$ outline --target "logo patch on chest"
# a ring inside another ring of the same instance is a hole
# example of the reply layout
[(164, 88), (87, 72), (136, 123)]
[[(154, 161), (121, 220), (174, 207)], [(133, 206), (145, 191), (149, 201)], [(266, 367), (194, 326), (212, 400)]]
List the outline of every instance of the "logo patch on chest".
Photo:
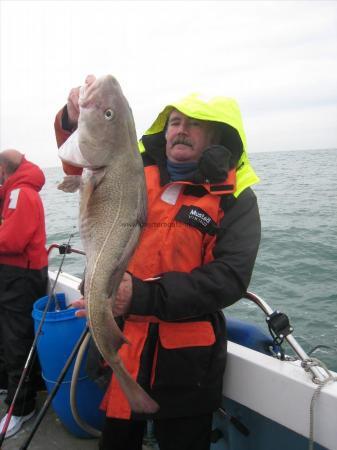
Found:
[(199, 207), (183, 205), (178, 212), (175, 218), (178, 221), (186, 224), (196, 228), (200, 231), (205, 234), (206, 233), (212, 236), (216, 234), (218, 229), (217, 225), (209, 215)]

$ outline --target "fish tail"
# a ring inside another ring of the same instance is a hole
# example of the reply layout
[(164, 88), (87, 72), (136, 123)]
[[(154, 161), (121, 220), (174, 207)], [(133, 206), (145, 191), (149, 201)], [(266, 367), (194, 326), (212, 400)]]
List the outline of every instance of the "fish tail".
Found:
[(120, 384), (123, 391), (127, 398), (130, 405), (131, 410), (137, 413), (153, 414), (159, 410), (159, 406), (131, 376), (126, 370), (122, 361), (118, 355), (113, 366), (113, 372)]

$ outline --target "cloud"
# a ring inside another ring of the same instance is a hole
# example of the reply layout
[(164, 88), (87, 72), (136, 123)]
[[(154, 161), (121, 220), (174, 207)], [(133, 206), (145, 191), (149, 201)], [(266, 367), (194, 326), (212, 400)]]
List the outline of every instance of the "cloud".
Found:
[(332, 148), (331, 144), (337, 143), (337, 129), (336, 125), (337, 109), (337, 105), (322, 105), (320, 106), (315, 106), (274, 111), (272, 115), (267, 109), (264, 114), (260, 114), (250, 117), (249, 120), (245, 120), (248, 145), (248, 151), (260, 152), (261, 151), (273, 151), (323, 149)]
[[(269, 150), (300, 148), (310, 148), (314, 146), (337, 147), (336, 126), (331, 118), (337, 104), (337, 6), (336, 2), (314, 1), (263, 2), (259, 1), (222, 2), (186, 1), (167, 2), (139, 1), (114, 2), (100, 1), (69, 1), (65, 9), (65, 2), (47, 1), (1, 1), (1, 131), (1, 149), (10, 146), (19, 147), (38, 163), (47, 166), (59, 164), (53, 130), (53, 122), (56, 112), (64, 104), (70, 87), (81, 84), (88, 73), (102, 74), (110, 72), (118, 78), (134, 112), (138, 136), (147, 128), (164, 105), (191, 92), (201, 92), (207, 95), (226, 95), (236, 98), (241, 106), (251, 151), (258, 151), (267, 136), (265, 148)], [(285, 132), (291, 124), (295, 124), (290, 135)]]

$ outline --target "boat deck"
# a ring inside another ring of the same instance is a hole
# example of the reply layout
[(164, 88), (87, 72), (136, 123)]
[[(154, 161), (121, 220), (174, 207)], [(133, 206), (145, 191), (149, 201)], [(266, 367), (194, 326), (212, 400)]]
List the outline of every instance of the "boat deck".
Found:
[[(88, 439), (84, 439), (78, 438), (67, 431), (54, 412), (51, 406), (36, 432), (31, 441), (28, 448), (32, 450), (63, 450), (67, 449), (76, 450), (98, 450), (98, 438)], [(35, 419), (35, 416), (25, 423), (20, 431), (16, 435), (4, 440), (0, 450), (19, 450), (21, 446), (25, 443)], [(46, 392), (39, 392), (37, 403), (38, 409), (42, 405), (46, 397)], [(4, 397), (0, 395), (0, 417), (2, 418), (5, 413)], [(142, 450), (154, 450), (153, 446), (144, 445)]]

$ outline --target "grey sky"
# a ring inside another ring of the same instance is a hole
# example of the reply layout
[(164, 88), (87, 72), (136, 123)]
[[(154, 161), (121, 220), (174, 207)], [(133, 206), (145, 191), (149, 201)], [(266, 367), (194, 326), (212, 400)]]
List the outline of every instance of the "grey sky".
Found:
[(1, 93), (0, 142), (1, 150), (11, 147), (23, 151), (29, 158), (45, 167), (59, 165), (53, 127), (55, 114), (65, 102), (70, 88), (82, 84), (88, 72), (99, 76), (110, 72), (118, 78), (133, 110), (139, 137), (165, 105), (191, 92), (200, 92), (208, 96), (223, 95), (236, 98), (241, 108), (250, 152), (337, 147), (337, 1), (156, 1), (16, 1), (0, 0), (1, 36)]

